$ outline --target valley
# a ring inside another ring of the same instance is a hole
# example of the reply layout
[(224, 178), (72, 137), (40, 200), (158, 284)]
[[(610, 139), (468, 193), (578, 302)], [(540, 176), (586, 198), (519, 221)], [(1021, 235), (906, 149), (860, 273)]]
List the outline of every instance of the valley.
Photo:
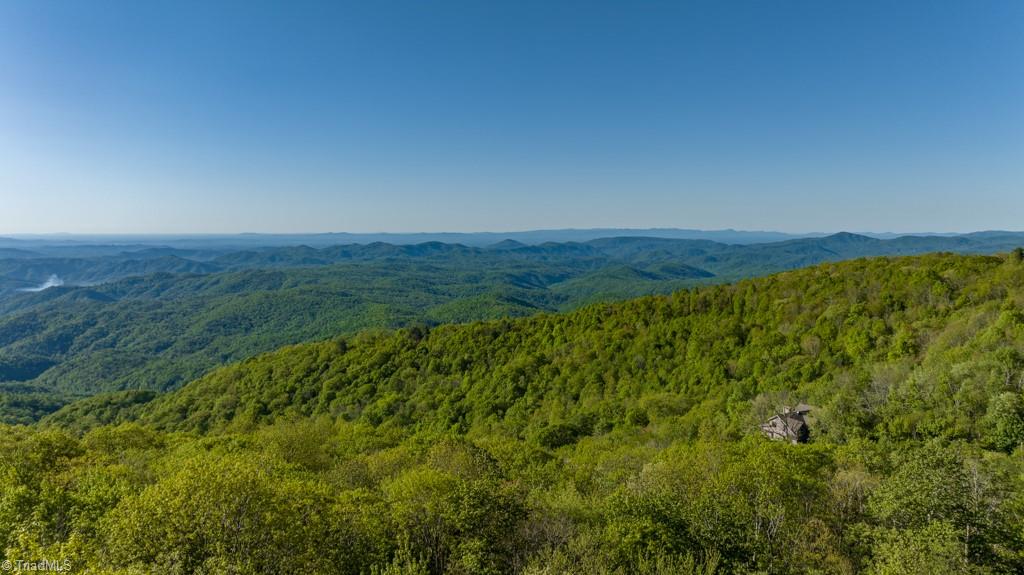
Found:
[[(937, 251), (987, 253), (1010, 249), (1024, 234), (992, 233), (961, 236), (904, 237), (882, 240), (848, 233), (762, 244), (722, 244), (706, 240), (633, 237), (603, 238), (581, 243), (547, 243), (529, 245), (510, 240), (484, 248), (438, 243), (396, 245), (377, 243), (322, 247), (286, 246), (223, 252), (224, 245), (190, 245), (188, 251), (148, 246), (114, 255), (111, 245), (76, 245), (80, 257), (60, 259), (45, 257), (0, 260), (0, 276), (7, 278), (7, 292), (0, 291), (0, 420), (29, 423), (77, 399), (116, 390), (165, 391), (178, 387), (215, 367), (290, 344), (327, 339), (368, 329), (392, 329), (418, 324), (427, 326), (571, 310), (583, 305), (672, 292), (682, 288), (733, 281), (824, 262), (879, 255), (899, 255)], [(54, 275), (67, 284), (34, 291), (19, 287), (48, 281)]]
[[(282, 556), (292, 565), (322, 573), (619, 573), (890, 573), (914, 564), (939, 573), (1011, 573), (1024, 566), (1024, 449), (1024, 250), (990, 256), (934, 255), (867, 258), (815, 266), (729, 284), (698, 287), (616, 303), (592, 303), (568, 312), (541, 311), (522, 317), (364, 331), (286, 347), (221, 367), (173, 391), (108, 391), (68, 404), (32, 426), (0, 426), (0, 535), (12, 556), (38, 549), (90, 563), (102, 556), (115, 574), (147, 569), (271, 571)], [(765, 440), (758, 425), (798, 402), (807, 406), (808, 443)], [(34, 521), (42, 510), (61, 521)], [(205, 514), (225, 521), (194, 521)]]

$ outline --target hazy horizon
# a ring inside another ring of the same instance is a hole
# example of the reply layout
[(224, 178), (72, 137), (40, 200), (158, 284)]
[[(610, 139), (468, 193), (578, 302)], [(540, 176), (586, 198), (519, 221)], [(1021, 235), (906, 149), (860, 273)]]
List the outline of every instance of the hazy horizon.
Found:
[(1024, 233), (1024, 229), (975, 229), (955, 231), (925, 229), (908, 231), (840, 229), (795, 231), (776, 229), (641, 227), (563, 227), (541, 228), (499, 229), (472, 229), (462, 230), (440, 229), (410, 230), (376, 230), (360, 231), (338, 230), (251, 231), (141, 232), (128, 231), (120, 232), (99, 232), (95, 233), (68, 231), (30, 232), (0, 232), (0, 237), (42, 237), (65, 236), (97, 237), (108, 236), (163, 236), (176, 237), (199, 236), (235, 236), (256, 235), (279, 236), (300, 235), (426, 235), (449, 234), (462, 235), (485, 234), (510, 234), (553, 231), (681, 231), (707, 233), (722, 232), (755, 233), (767, 233), (799, 236), (822, 235), (830, 235), (843, 233), (889, 235), (913, 235), (917, 234), (938, 235), (959, 235), (994, 232)]
[(930, 230), (903, 231), (839, 229), (831, 230), (789, 231), (773, 229), (749, 229), (727, 228), (710, 229), (669, 227), (563, 227), (559, 228), (494, 229), (456, 230), (415, 230), (349, 231), (343, 230), (267, 232), (257, 231), (221, 232), (216, 231), (186, 232), (109, 232), (105, 233), (53, 232), (5, 233), (0, 230), (0, 238), (15, 239), (110, 238), (227, 238), (251, 236), (262, 237), (343, 236), (497, 236), (526, 234), (603, 232), (614, 233), (645, 233), (740, 234), (794, 237), (820, 237), (846, 233), (876, 237), (923, 236), (953, 236), (988, 233), (1024, 234), (1024, 229), (980, 229), (960, 231)]

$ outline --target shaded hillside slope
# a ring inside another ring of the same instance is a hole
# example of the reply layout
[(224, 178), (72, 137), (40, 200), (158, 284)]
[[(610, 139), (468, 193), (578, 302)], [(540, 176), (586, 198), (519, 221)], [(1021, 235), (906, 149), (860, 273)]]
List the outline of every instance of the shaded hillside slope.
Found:
[[(184, 572), (274, 572), (282, 562), (308, 572), (345, 574), (640, 575), (927, 573), (934, 575), (1020, 573), (1024, 565), (1024, 258), (946, 255), (834, 263), (746, 282), (520, 319), (376, 332), (289, 347), (223, 368), (166, 395), (134, 391), (94, 397), (69, 406), (31, 428), (0, 425), (0, 551), (5, 559), (40, 553), (116, 573), (150, 572), (154, 566)], [(811, 402), (810, 444), (791, 445), (762, 438), (756, 425), (787, 404)], [(105, 422), (122, 424), (76, 433)]]
[[(10, 421), (30, 421), (79, 396), (120, 389), (171, 389), (215, 367), (288, 344), (327, 338), (369, 328), (459, 322), (569, 310), (591, 302), (617, 300), (761, 274), (860, 255), (928, 249), (940, 245), (970, 251), (1017, 240), (1014, 235), (876, 239), (850, 234), (768, 244), (733, 246), (706, 241), (647, 238), (611, 238), (584, 243), (525, 245), (511, 242), (485, 249), (438, 243), (396, 246), (382, 243), (321, 248), (289, 247), (224, 254), (202, 265), (235, 268), (239, 271), (202, 274), (155, 274), (89, 287), (58, 287), (2, 300), (7, 314), (0, 317), (0, 417)], [(168, 257), (163, 250), (149, 250), (157, 262)]]
[[(179, 390), (130, 408), (130, 416), (166, 429), (210, 431), (243, 428), (288, 416), (324, 414), (374, 424), (503, 433), (559, 444), (612, 427), (633, 416), (670, 415), (694, 434), (706, 422), (729, 421), (734, 430), (753, 423), (733, 416), (755, 400), (770, 403), (788, 395), (819, 405), (817, 433), (836, 438), (861, 435), (900, 437), (942, 436), (978, 439), (990, 400), (1002, 393), (1020, 393), (1024, 348), (1024, 264), (1007, 257), (934, 255), (908, 258), (879, 258), (824, 265), (726, 286), (708, 287), (610, 305), (594, 305), (572, 313), (380, 333), (367, 333), (320, 343), (293, 346), (217, 370)], [(49, 421), (74, 426), (88, 413), (88, 402), (53, 415)]]

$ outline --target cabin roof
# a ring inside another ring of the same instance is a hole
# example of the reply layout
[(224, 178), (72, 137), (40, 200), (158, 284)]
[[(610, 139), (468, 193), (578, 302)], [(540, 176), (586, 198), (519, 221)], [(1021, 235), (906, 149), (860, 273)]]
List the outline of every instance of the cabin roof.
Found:
[(786, 438), (796, 441), (800, 439), (801, 433), (808, 427), (804, 415), (811, 411), (811, 407), (806, 404), (801, 403), (794, 408), (784, 407), (782, 413), (777, 413), (759, 426), (762, 432), (774, 439)]

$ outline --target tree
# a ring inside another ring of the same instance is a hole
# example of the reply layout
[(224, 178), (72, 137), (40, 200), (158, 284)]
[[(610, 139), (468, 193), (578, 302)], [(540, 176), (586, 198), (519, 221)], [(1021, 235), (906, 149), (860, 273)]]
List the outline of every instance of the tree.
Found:
[[(177, 471), (122, 502), (100, 522), (108, 558), (119, 565), (173, 572), (277, 572), (284, 566), (315, 572), (356, 573), (374, 562), (377, 556), (360, 554), (373, 547), (365, 543), (364, 522), (358, 522), (349, 514), (339, 513), (331, 507), (332, 498), (322, 485), (289, 477), (269, 463), (253, 457), (200, 455), (182, 462)], [(370, 512), (372, 505), (363, 505)]]
[(992, 448), (1009, 453), (1024, 443), (1024, 401), (1018, 393), (1006, 392), (991, 399), (989, 407), (983, 422), (986, 443)]
[(961, 454), (937, 441), (933, 441), (920, 448), (908, 448), (893, 454), (892, 458), (895, 471), (881, 482), (868, 501), (868, 507), (873, 516), (884, 526), (894, 528), (917, 528), (925, 526), (934, 521), (946, 521), (956, 526), (962, 526), (969, 505), (968, 500), (969, 491), (968, 480)]
[(949, 522), (938, 521), (930, 523), (921, 528), (909, 529), (886, 529), (882, 531), (873, 549), (873, 559), (870, 571), (870, 575), (959, 575), (966, 572), (966, 559), (963, 553), (963, 547), (958, 540), (956, 530)]

